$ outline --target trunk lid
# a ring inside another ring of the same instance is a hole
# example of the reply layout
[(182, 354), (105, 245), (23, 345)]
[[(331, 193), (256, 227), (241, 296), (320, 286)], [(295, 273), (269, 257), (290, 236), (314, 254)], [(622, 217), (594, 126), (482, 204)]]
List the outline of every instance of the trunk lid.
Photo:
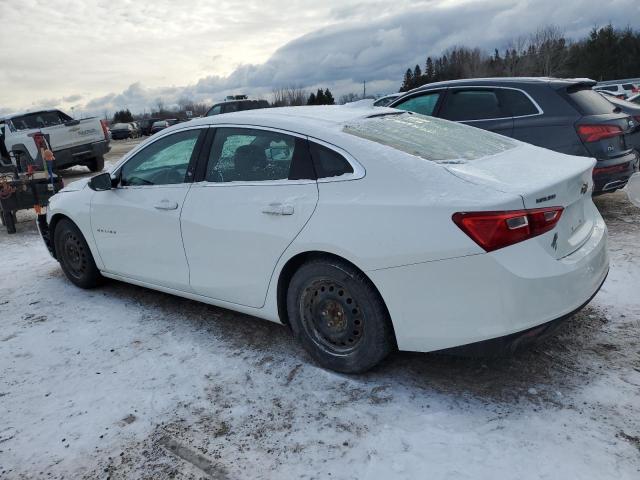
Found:
[(596, 160), (590, 158), (571, 156), (524, 144), (515, 149), (496, 155), (461, 164), (454, 164), (444, 166), (453, 174), (473, 183), (486, 185), (503, 192), (521, 195), (524, 209), (535, 209), (549, 207), (563, 207), (562, 216), (554, 229), (533, 239), (541, 244), (549, 254), (555, 258), (561, 258), (575, 251), (590, 237), (595, 221), (592, 208), (591, 195), (593, 187), (592, 170)]

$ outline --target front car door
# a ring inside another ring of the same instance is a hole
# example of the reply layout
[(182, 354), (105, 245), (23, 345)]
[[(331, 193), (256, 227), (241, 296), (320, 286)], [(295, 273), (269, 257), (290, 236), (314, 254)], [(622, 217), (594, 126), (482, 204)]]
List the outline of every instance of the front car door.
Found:
[(263, 307), (271, 276), (278, 260), (312, 215), (318, 200), (318, 190), (306, 138), (278, 130), (254, 127), (217, 127), (215, 132), (202, 178), (194, 183), (187, 196), (181, 218), (184, 245), (190, 268), (190, 284), (195, 293), (219, 300), (254, 307)]
[(152, 284), (189, 292), (189, 270), (183, 247), (180, 225), (180, 215), (186, 195), (191, 185), (190, 176), (201, 144), (208, 128), (191, 128), (172, 133), (159, 138), (136, 153), (121, 166), (116, 174), (119, 179), (118, 187), (110, 190), (96, 192), (91, 199), (91, 223), (95, 241), (106, 272)]

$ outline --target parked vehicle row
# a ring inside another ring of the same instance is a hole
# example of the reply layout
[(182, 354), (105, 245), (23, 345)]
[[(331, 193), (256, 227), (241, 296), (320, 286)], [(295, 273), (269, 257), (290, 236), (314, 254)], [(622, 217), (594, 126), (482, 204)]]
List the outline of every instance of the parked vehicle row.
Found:
[(108, 173), (73, 183), (52, 198), (46, 217), (38, 217), (43, 239), (71, 282), (83, 288), (95, 287), (105, 276), (288, 324), (301, 343), (322, 366), (344, 372), (361, 372), (379, 363), (392, 349), (429, 351), (461, 346), (473, 352), (489, 344), (510, 351), (585, 305), (598, 291), (608, 272), (605, 225), (591, 198), (593, 159), (558, 153), (458, 123), (389, 108), (371, 109), (320, 106), (254, 110), (207, 117), (167, 128), (136, 147)]
[(640, 79), (631, 79), (629, 80), (617, 80), (600, 82), (593, 86), (594, 90), (611, 95), (623, 100), (640, 93)]
[(433, 83), (414, 89), (390, 103), (390, 107), (463, 123), (487, 130), (565, 154), (597, 158), (593, 174), (595, 183), (594, 194), (611, 192), (624, 187), (630, 177), (638, 168), (638, 153), (633, 149), (636, 120), (592, 89), (596, 82), (578, 79), (518, 78), (491, 78), (487, 79), (470, 79)]

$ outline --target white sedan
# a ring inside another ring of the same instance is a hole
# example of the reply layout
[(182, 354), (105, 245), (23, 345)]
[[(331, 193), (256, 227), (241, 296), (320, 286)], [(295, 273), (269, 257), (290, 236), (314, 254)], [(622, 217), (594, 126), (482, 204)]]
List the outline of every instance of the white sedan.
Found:
[(510, 349), (584, 306), (600, 288), (609, 270), (605, 223), (591, 200), (593, 159), (563, 155), (468, 126), (387, 108), (364, 109), (333, 106), (253, 110), (198, 119), (163, 130), (127, 154), (111, 171), (68, 186), (52, 198), (46, 217), (39, 219), (41, 234), (70, 281), (83, 288), (95, 287), (107, 277), (224, 307), (289, 325), (296, 337), (322, 366), (344, 372), (362, 372), (377, 364), (392, 350), (431, 351), (465, 346), (473, 352), (488, 346)]

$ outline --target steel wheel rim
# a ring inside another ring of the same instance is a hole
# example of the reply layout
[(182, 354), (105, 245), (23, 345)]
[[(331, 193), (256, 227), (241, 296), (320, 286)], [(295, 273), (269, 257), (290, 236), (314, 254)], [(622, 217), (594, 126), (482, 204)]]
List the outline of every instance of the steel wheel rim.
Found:
[(364, 334), (365, 318), (361, 308), (350, 291), (340, 283), (330, 279), (320, 279), (312, 282), (304, 289), (300, 299), (300, 310), (303, 327), (312, 340), (322, 348), (336, 354), (347, 354), (355, 350), (361, 342)]
[(87, 264), (87, 256), (83, 245), (78, 237), (72, 233), (68, 233), (63, 240), (63, 250), (65, 263), (70, 273), (76, 278), (80, 278), (86, 272)]

